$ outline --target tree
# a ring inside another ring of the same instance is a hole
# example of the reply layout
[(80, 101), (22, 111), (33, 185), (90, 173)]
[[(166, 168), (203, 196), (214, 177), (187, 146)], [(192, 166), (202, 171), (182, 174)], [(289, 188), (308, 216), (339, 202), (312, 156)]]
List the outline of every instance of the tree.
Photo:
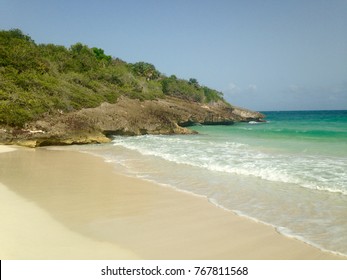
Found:
[(71, 62), (70, 68), (75, 71), (80, 72), (85, 72), (90, 70), (96, 67), (98, 63), (93, 51), (86, 45), (84, 45), (81, 43), (76, 43), (70, 47), (70, 49), (72, 53), (73, 59)]
[(152, 64), (144, 62), (138, 62), (134, 64), (131, 64), (131, 68), (135, 73), (136, 75), (145, 77), (147, 81), (152, 80), (158, 79), (160, 76), (160, 72), (156, 70), (155, 66)]
[(92, 50), (94, 54), (98, 60), (103, 60), (109, 62), (110, 62), (112, 58), (110, 58), (112, 57), (105, 54), (103, 49), (94, 47), (93, 49), (92, 47)]
[(82, 43), (79, 42), (73, 45), (71, 45), (70, 49), (72, 52), (72, 53), (76, 54), (80, 54), (84, 52), (88, 52), (89, 50), (88, 46), (82, 44)]
[(192, 101), (201, 102), (204, 100), (204, 94), (201, 88), (197, 86), (196, 87), (197, 81), (192, 83), (189, 81), (184, 80), (180, 79), (177, 79), (176, 76), (170, 76), (172, 77), (162, 79), (161, 83), (163, 92), (166, 95), (174, 96), (180, 98)]
[(195, 88), (199, 89), (200, 87), (199, 83), (198, 83), (197, 79), (194, 78), (190, 78), (188, 82), (189, 84), (194, 86)]
[(10, 29), (8, 32), (9, 36), (13, 38), (21, 39), (29, 42), (34, 43), (34, 42), (31, 38), (30, 36), (26, 35), (19, 29)]

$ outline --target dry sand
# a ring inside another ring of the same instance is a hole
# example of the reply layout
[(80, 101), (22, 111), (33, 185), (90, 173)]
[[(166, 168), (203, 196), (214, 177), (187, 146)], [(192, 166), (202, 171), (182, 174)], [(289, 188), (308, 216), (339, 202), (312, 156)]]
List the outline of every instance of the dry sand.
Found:
[[(44, 149), (27, 149), (19, 148), (15, 151), (0, 154), (0, 259), (341, 259), (340, 256), (321, 251), (300, 241), (280, 235), (272, 227), (241, 217), (210, 204), (206, 199), (180, 192), (142, 180), (115, 173), (112, 166), (93, 156), (71, 151), (55, 151)], [(8, 148), (0, 147), (0, 152)]]

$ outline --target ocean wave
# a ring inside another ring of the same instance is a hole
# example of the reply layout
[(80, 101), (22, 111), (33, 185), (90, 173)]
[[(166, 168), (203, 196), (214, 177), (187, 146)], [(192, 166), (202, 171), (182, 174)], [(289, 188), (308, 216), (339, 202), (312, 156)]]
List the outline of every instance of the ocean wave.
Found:
[(302, 187), (320, 191), (332, 192), (347, 195), (347, 159), (337, 159), (333, 157), (322, 157), (312, 156), (269, 153), (257, 150), (246, 144), (229, 141), (227, 142), (207, 141), (203, 138), (197, 138), (191, 139), (179, 137), (151, 136), (142, 136), (138, 138), (117, 138), (113, 140), (113, 145), (123, 147), (141, 153), (142, 155), (158, 157), (177, 164), (182, 164), (205, 169), (214, 172), (223, 172), (246, 176), (253, 176), (265, 180), (291, 184), (295, 184)]

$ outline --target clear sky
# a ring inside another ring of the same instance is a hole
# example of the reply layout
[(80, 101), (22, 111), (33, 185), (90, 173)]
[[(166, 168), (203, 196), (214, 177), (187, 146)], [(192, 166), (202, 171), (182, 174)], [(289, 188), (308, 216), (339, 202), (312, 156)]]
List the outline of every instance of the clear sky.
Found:
[(185, 79), (196, 78), (200, 84), (222, 91), (226, 99), (232, 104), (258, 110), (347, 109), (347, 0), (141, 0), (17, 0), (0, 0), (0, 29), (19, 28), (34, 39), (36, 43), (51, 43), (68, 46), (78, 42), (104, 49), (106, 54), (118, 57), (128, 62), (144, 61), (154, 64), (159, 71), (167, 75), (174, 75)]

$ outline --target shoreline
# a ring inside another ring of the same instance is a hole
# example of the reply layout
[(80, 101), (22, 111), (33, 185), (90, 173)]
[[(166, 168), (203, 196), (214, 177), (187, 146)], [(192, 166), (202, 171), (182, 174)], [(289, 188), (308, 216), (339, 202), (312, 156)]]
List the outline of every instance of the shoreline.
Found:
[[(289, 238), (276, 232), (275, 228), (243, 217), (214, 205), (204, 198), (136, 178), (116, 173), (113, 167), (102, 159), (93, 155), (74, 151), (19, 148), (13, 152), (0, 153), (0, 170), (1, 213), (6, 213), (0, 236), (0, 259), (164, 259), (335, 259), (347, 259), (346, 257), (322, 251), (297, 239)], [(0, 152), (7, 148), (0, 145)]]

